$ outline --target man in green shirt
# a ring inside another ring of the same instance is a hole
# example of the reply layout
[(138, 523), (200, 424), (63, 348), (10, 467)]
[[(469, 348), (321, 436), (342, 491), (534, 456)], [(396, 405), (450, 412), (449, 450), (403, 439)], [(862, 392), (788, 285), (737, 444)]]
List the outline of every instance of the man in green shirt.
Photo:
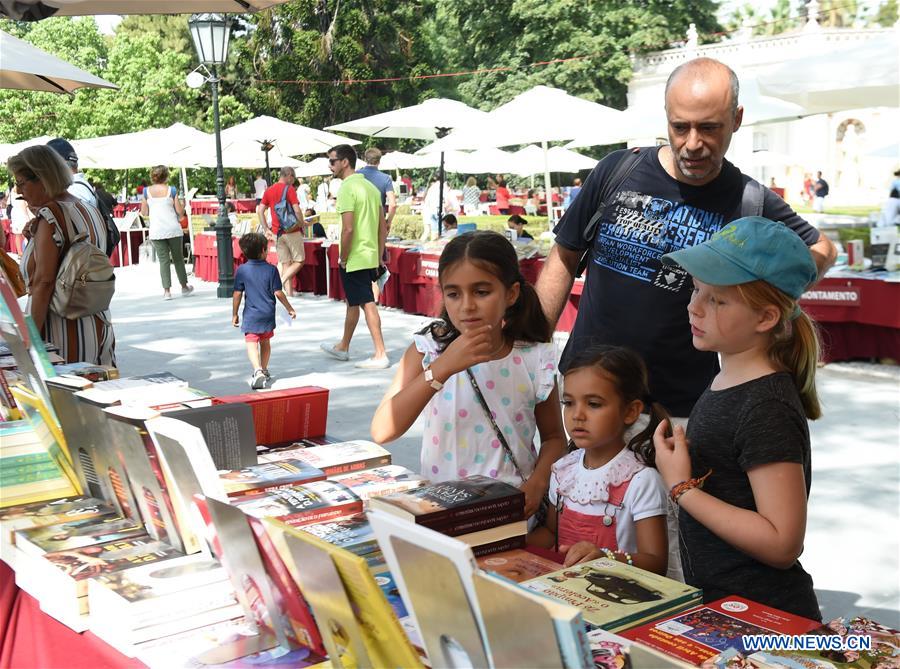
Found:
[(362, 175), (355, 172), (357, 156), (351, 146), (344, 144), (333, 147), (327, 154), (333, 176), (342, 180), (337, 196), (336, 209), (342, 218), (339, 265), (341, 282), (346, 296), (346, 311), (343, 336), (339, 344), (321, 343), (323, 352), (339, 360), (349, 360), (349, 345), (358, 323), (361, 306), (374, 344), (374, 356), (356, 363), (356, 367), (367, 369), (384, 369), (390, 366), (383, 340), (380, 317), (371, 284), (376, 280), (384, 251), (387, 230), (380, 192)]

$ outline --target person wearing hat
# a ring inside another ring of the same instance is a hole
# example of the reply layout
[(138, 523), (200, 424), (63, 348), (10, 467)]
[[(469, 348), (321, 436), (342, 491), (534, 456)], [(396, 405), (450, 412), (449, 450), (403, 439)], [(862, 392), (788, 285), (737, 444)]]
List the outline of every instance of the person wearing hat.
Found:
[[(614, 152), (599, 162), (554, 230), (556, 237), (535, 287), (551, 323), (556, 323), (570, 299), (575, 277), (583, 260), (586, 271), (576, 319), (558, 368), (564, 372), (573, 353), (593, 344), (625, 345), (639, 353), (648, 365), (651, 393), (674, 416), (685, 418), (718, 369), (717, 355), (692, 348), (685, 310), (691, 294), (689, 276), (677, 268), (661, 264), (663, 254), (704, 242), (725, 225), (745, 215), (759, 214), (783, 223), (805, 243), (821, 275), (836, 261), (836, 249), (829, 239), (795, 213), (783, 199), (748, 176), (724, 157), (734, 134), (740, 129), (744, 110), (739, 101), (739, 80), (726, 64), (709, 58), (696, 58), (674, 68), (666, 83), (664, 97), (669, 144)], [(626, 160), (634, 160), (627, 175), (617, 170)]]
[(822, 416), (815, 384), (819, 347), (815, 325), (797, 303), (818, 272), (805, 243), (785, 225), (760, 217), (745, 217), (726, 225), (706, 242), (663, 255), (664, 264), (688, 272), (693, 286), (687, 311), (694, 348), (720, 355), (721, 367), (692, 410), (686, 430), (677, 424), (670, 438), (663, 423), (654, 434), (655, 463), (679, 511), (679, 531), (682, 562), (686, 582), (702, 589), (705, 602), (734, 594), (806, 618), (821, 620), (812, 579), (797, 560), (803, 549), (811, 475), (809, 422)]
[(89, 185), (85, 176), (79, 169), (79, 160), (76, 151), (69, 141), (63, 138), (55, 138), (46, 143), (47, 145), (59, 154), (69, 168), (73, 176), (73, 181), (67, 190), (74, 196), (96, 207), (98, 205), (96, 194), (93, 189)]

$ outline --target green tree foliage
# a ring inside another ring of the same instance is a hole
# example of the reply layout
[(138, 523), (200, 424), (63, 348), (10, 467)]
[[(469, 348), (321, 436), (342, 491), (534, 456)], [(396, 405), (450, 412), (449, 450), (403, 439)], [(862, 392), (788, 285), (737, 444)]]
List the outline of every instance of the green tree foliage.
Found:
[(891, 27), (897, 22), (900, 17), (900, 13), (898, 13), (898, 0), (884, 0), (878, 7), (872, 16), (870, 21), (872, 25), (887, 27)]

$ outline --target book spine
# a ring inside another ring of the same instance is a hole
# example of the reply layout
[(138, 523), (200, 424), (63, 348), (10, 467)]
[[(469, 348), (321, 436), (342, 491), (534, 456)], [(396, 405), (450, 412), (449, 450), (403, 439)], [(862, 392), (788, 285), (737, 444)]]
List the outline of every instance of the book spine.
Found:
[(296, 486), (323, 480), (327, 478), (324, 474), (321, 476), (314, 476), (309, 478), (305, 478), (301, 480), (295, 480), (268, 484), (262, 483), (256, 487), (239, 490), (228, 491), (226, 495), (230, 498), (238, 498), (247, 495), (255, 494), (267, 491), (290, 488)]
[(344, 463), (322, 468), (326, 476), (329, 477), (378, 467), (391, 464), (391, 456), (387, 454), (385, 455), (380, 455), (361, 461), (349, 463)]
[(0, 457), (0, 471), (5, 471), (8, 469), (13, 469), (24, 466), (53, 462), (48, 453), (44, 451), (9, 456)]
[(326, 507), (292, 514), (278, 518), (287, 524), (293, 526), (299, 526), (319, 523), (362, 512), (362, 505), (361, 501), (357, 500), (352, 502), (335, 506)]
[(482, 557), (496, 553), (521, 548), (525, 548), (525, 536), (517, 536), (479, 546), (471, 547), (473, 555), (477, 558)]
[(41, 467), (9, 472), (6, 471), (0, 472), (0, 487), (30, 483), (54, 479), (60, 477), (60, 472), (54, 463), (50, 463), (50, 465)]
[(521, 520), (524, 515), (524, 496), (517, 495), (495, 500), (476, 503), (472, 505), (442, 510), (416, 517), (417, 524), (432, 528), (446, 525), (467, 522), (472, 519), (508, 513), (518, 513)]
[(423, 518), (418, 524), (449, 536), (457, 536), (473, 532), (496, 527), (506, 524), (525, 520), (524, 509), (511, 509), (500, 513), (492, 512), (488, 515), (479, 514), (476, 518), (470, 516), (463, 519), (440, 520), (436, 522), (431, 521), (430, 517)]

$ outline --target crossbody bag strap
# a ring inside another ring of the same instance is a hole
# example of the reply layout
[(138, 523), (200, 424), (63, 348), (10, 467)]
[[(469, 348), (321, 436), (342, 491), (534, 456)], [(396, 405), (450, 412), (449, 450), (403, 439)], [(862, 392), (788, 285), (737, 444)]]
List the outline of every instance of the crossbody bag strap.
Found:
[(471, 369), (467, 369), (466, 372), (475, 393), (476, 397), (492, 426), (497, 438), (513, 465), (518, 475), (524, 484), (527, 480), (518, 464), (513, 452), (504, 435), (497, 424)]

